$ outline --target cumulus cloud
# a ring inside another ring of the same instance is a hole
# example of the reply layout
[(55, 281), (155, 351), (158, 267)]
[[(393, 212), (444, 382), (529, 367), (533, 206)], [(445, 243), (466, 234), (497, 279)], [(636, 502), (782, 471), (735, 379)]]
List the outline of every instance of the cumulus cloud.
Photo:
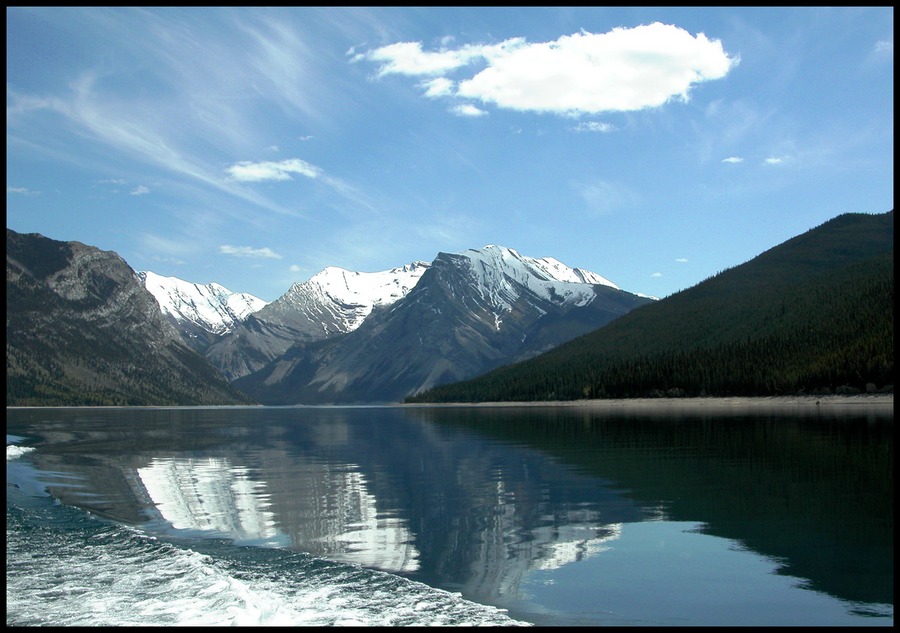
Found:
[[(469, 64), (501, 55), (506, 51), (525, 43), (523, 38), (514, 38), (497, 45), (468, 45), (455, 49), (443, 48), (436, 52), (423, 51), (421, 42), (401, 42), (385, 46), (366, 53), (354, 55), (351, 61), (367, 60), (381, 64), (377, 75), (399, 74), (410, 76), (439, 76)], [(444, 40), (445, 45), (451, 40)]]
[(232, 179), (243, 182), (274, 181), (292, 180), (291, 173), (298, 174), (312, 178), (316, 178), (323, 172), (320, 168), (297, 158), (278, 162), (268, 161), (255, 162), (249, 161), (241, 161), (225, 169)]
[(741, 157), (729, 157), (724, 159), (720, 162), (726, 163), (735, 164), (743, 162), (744, 159)]
[[(573, 115), (636, 110), (660, 106), (674, 99), (688, 101), (690, 89), (697, 83), (723, 78), (739, 61), (739, 57), (729, 57), (720, 40), (711, 40), (701, 33), (694, 36), (678, 26), (657, 23), (630, 28), (619, 28), (600, 34), (583, 31), (548, 42), (529, 43), (523, 38), (513, 38), (496, 45), (468, 45), (454, 49), (443, 48), (433, 52), (423, 50), (421, 42), (400, 42), (354, 56), (353, 61), (365, 60), (378, 64), (378, 77), (393, 74), (434, 77), (421, 85), (429, 97), (452, 95), (507, 109)], [(470, 76), (455, 82), (434, 80), (471, 66)]]
[(135, 196), (144, 195), (148, 194), (150, 192), (149, 188), (143, 185), (139, 185), (131, 190), (130, 194)]
[(258, 258), (265, 258), (280, 259), (283, 257), (267, 247), (259, 248), (254, 248), (246, 246), (241, 246), (221, 245), (218, 250), (222, 254), (239, 257)]

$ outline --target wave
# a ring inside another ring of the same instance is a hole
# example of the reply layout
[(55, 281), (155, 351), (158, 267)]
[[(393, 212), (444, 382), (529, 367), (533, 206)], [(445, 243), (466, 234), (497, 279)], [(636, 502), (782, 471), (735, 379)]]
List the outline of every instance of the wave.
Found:
[(467, 601), (458, 594), (437, 589), (392, 574), (317, 558), (307, 554), (266, 548), (240, 547), (223, 540), (168, 540), (98, 518), (83, 511), (48, 500), (43, 505), (27, 507), (7, 506), (7, 626), (132, 626), (136, 625), (273, 626), (485, 626), (528, 625), (514, 620), (500, 609)]

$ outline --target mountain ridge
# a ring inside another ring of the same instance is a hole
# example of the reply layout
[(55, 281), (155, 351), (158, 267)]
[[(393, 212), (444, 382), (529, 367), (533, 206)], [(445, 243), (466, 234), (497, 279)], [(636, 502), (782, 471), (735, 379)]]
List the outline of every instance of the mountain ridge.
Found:
[[(651, 299), (625, 292), (595, 273), (574, 270), (554, 260), (523, 257), (511, 249), (491, 245), (458, 253), (440, 253), (406, 296), (373, 312), (357, 329), (332, 339), (297, 343), (266, 366), (233, 382), (237, 387), (266, 404), (394, 402), (431, 385), (480, 373), (500, 364), (532, 355), (604, 324)], [(574, 279), (587, 279), (603, 283), (583, 283)]]
[(227, 383), (213, 367), (188, 347), (160, 309), (156, 300), (141, 284), (135, 272), (116, 253), (75, 242), (61, 242), (36, 234), (21, 234), (7, 228), (7, 406), (247, 404), (250, 400)]
[(699, 395), (783, 395), (805, 393), (857, 392), (893, 388), (893, 213), (880, 214), (843, 214), (677, 294), (632, 312), (605, 327), (572, 340), (526, 362), (508, 365), (479, 377), (412, 396), (410, 402), (569, 400), (588, 398), (620, 398)]

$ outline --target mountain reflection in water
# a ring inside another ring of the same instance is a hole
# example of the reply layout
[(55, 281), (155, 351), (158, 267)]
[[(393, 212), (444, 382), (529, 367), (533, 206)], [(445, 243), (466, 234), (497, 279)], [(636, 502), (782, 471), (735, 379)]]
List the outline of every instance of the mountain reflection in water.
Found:
[(145, 409), (13, 410), (7, 432), (40, 439), (33, 457), (51, 494), (68, 504), (151, 531), (181, 538), (225, 538), (237, 544), (289, 549), (403, 575), (487, 604), (523, 609), (539, 577), (549, 586), (566, 581), (559, 570), (630, 547), (621, 540), (628, 525), (652, 521), (728, 540), (773, 562), (778, 574), (800, 578), (805, 587), (857, 605), (892, 605), (892, 415), (863, 419), (767, 415), (613, 415), (572, 408), (304, 407), (294, 408)]

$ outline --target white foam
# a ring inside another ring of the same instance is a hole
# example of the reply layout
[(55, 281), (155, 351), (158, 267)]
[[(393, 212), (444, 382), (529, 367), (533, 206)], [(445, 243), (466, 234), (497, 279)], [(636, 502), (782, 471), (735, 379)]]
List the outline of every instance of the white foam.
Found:
[(18, 458), (34, 450), (34, 447), (25, 447), (14, 445), (7, 445), (6, 453), (7, 461), (13, 460)]
[(35, 532), (8, 527), (7, 572), (7, 625), (102, 626), (198, 626), (345, 626), (498, 625), (523, 624), (509, 618), (502, 610), (466, 601), (458, 594), (446, 592), (387, 573), (314, 559), (308, 555), (253, 548), (245, 552), (266, 553), (262, 558), (227, 560), (170, 543), (135, 529), (80, 519), (74, 529)]

